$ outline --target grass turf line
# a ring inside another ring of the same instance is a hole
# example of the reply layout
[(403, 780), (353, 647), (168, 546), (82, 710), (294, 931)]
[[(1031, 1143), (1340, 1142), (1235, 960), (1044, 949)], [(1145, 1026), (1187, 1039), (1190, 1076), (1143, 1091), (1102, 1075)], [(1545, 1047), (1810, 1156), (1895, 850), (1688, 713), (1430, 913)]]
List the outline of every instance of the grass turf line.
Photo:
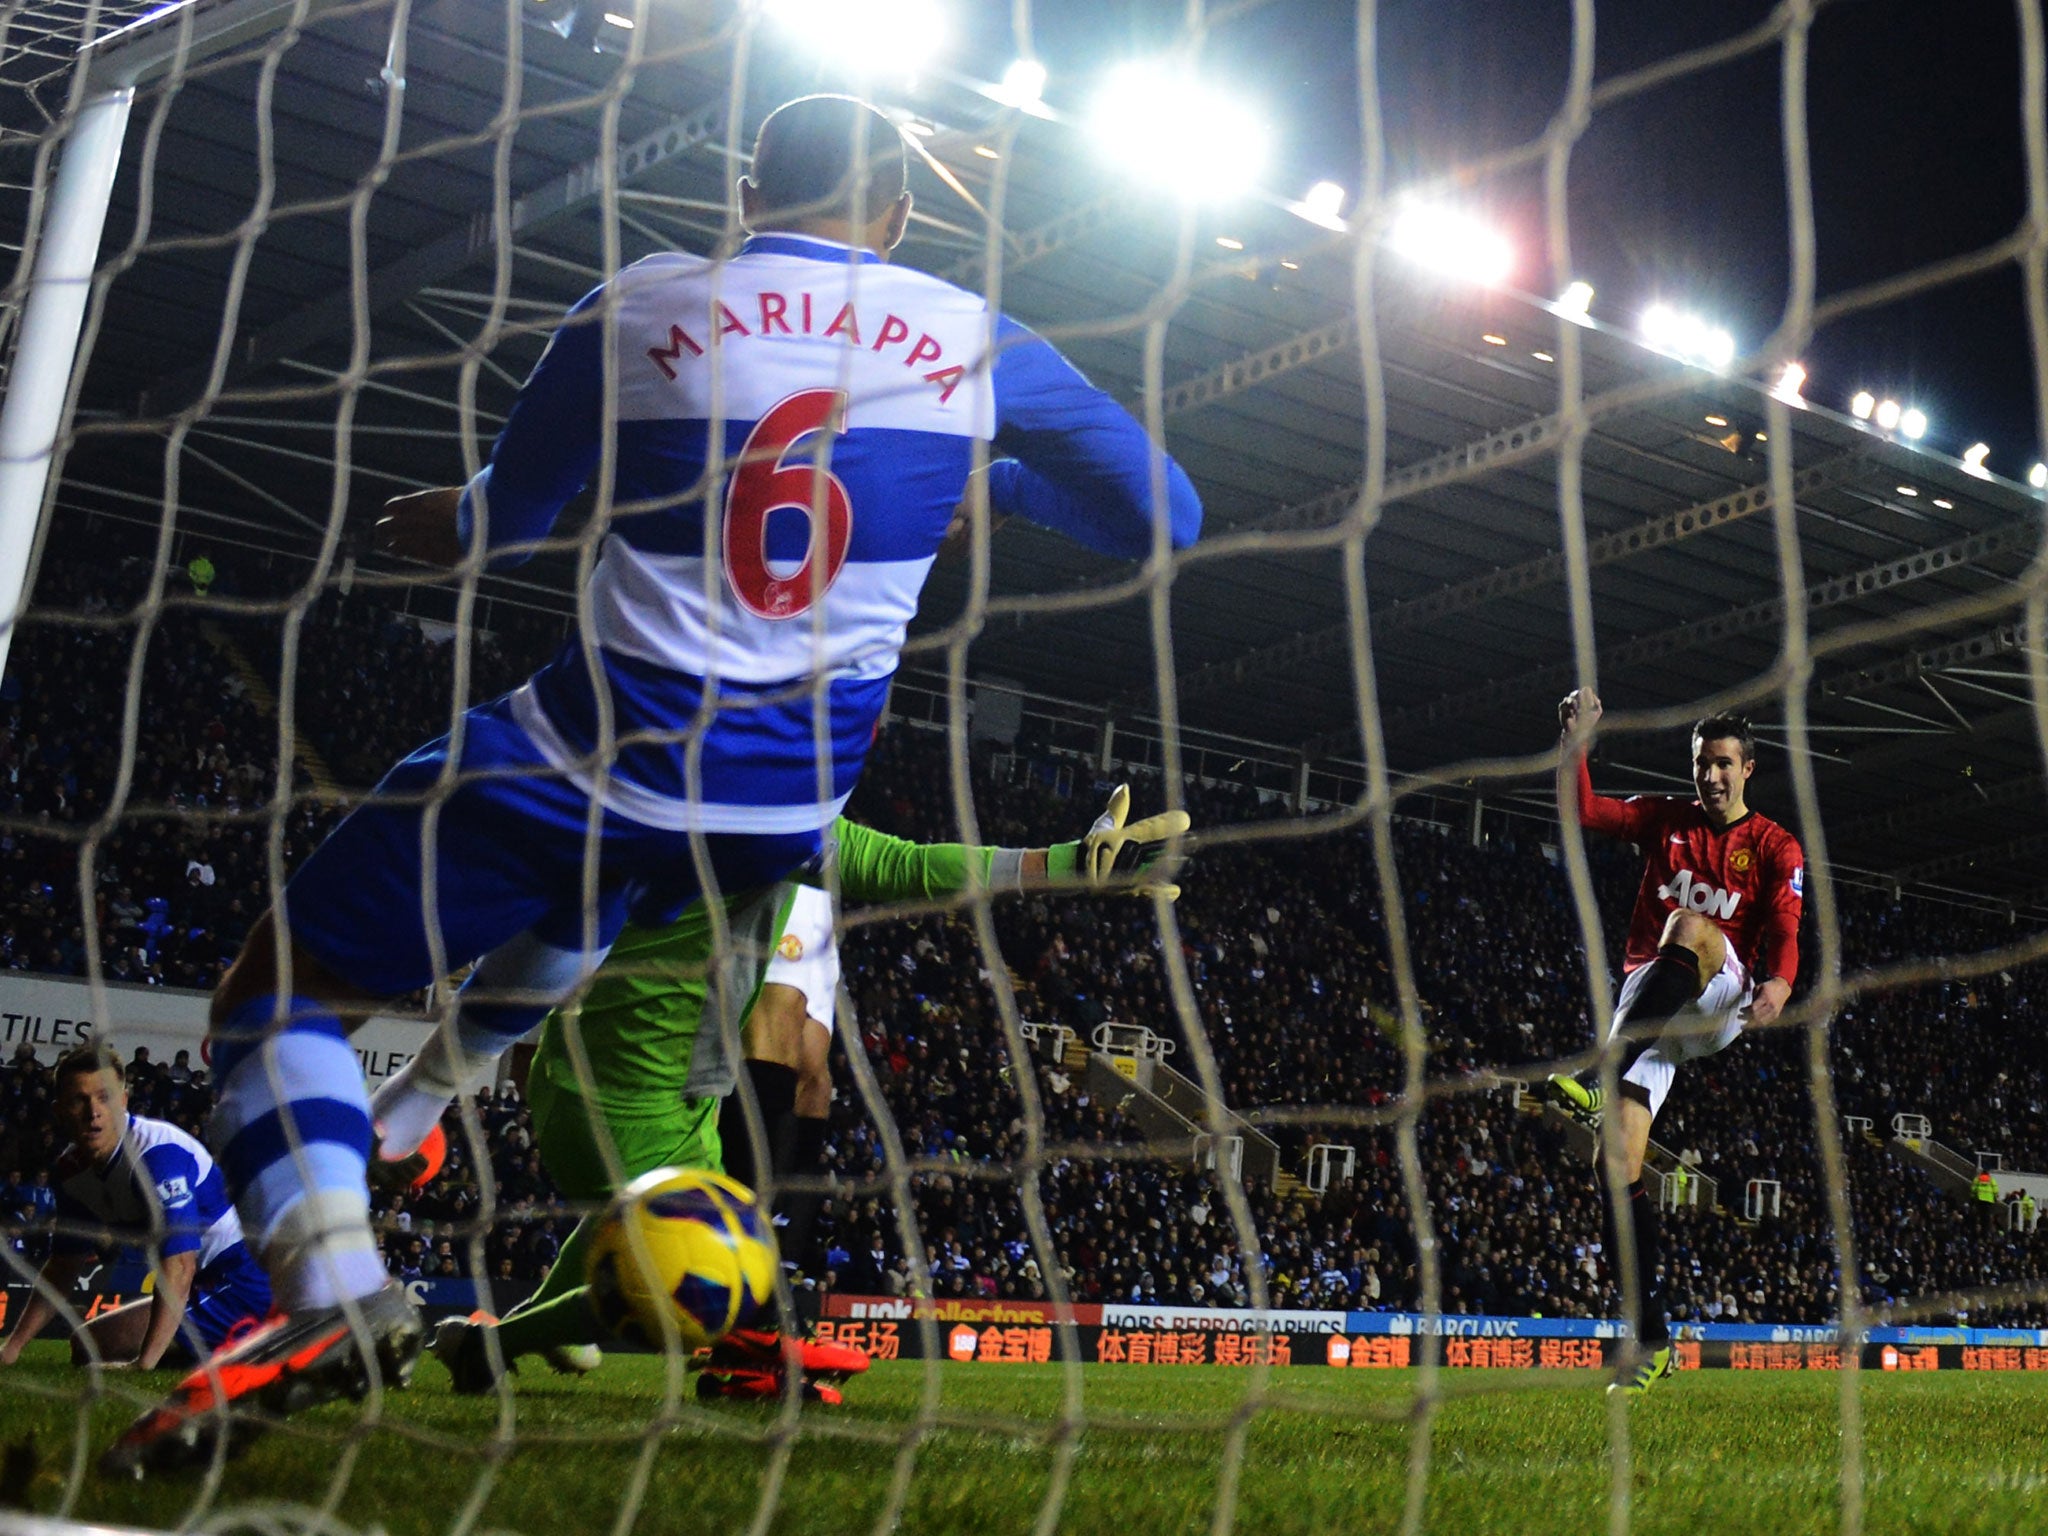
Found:
[[(1634, 1531), (1832, 1532), (1837, 1529), (1838, 1387), (1833, 1374), (1689, 1373), (1651, 1394), (1634, 1413)], [(1999, 1532), (2048, 1528), (2048, 1478), (2039, 1449), (2048, 1382), (2031, 1375), (1864, 1376), (1869, 1532)], [(1428, 1527), (1437, 1532), (1593, 1535), (1606, 1529), (1607, 1411), (1594, 1374), (1456, 1372), (1437, 1420)], [(1214, 1516), (1226, 1420), (1246, 1400), (1247, 1375), (1227, 1368), (1140, 1368), (1086, 1367), (1084, 1430), (1059, 1529), (1130, 1536), (1207, 1532)], [(1236, 1528), (1251, 1534), (1394, 1530), (1399, 1523), (1407, 1441), (1398, 1414), (1416, 1381), (1409, 1372), (1277, 1370), (1270, 1379), (1282, 1402), (1255, 1418), (1244, 1463)], [(518, 1447), (499, 1464), (476, 1528), (543, 1533), (611, 1529), (661, 1395), (662, 1363), (649, 1357), (613, 1357), (595, 1377), (568, 1382), (532, 1365), (516, 1385)], [(946, 1365), (941, 1376), (943, 1420), (921, 1447), (901, 1529), (980, 1536), (1028, 1528), (1046, 1492), (1062, 1383), (1057, 1367)], [(387, 1399), (391, 1425), (364, 1435), (336, 1508), (349, 1525), (409, 1536), (446, 1533), (491, 1467), (498, 1400), (454, 1398), (441, 1367), (427, 1359), (412, 1390)], [(849, 1386), (846, 1410), (806, 1412), (772, 1528), (780, 1534), (868, 1530), (884, 1504), (901, 1428), (915, 1419), (924, 1385), (921, 1365), (886, 1362)], [(636, 1532), (696, 1535), (744, 1528), (757, 1508), (774, 1411), (726, 1404), (694, 1416), (661, 1437)], [(83, 1378), (64, 1365), (63, 1345), (41, 1344), (0, 1380), (0, 1444), (35, 1436), (40, 1464), (26, 1491), (36, 1511), (56, 1512), (72, 1454)], [(358, 1409), (334, 1404), (264, 1439), (228, 1468), (219, 1501), (323, 1503)], [(112, 1485), (90, 1475), (70, 1517), (171, 1528), (193, 1517), (200, 1479)], [(117, 1376), (86, 1417), (94, 1456), (171, 1373)]]

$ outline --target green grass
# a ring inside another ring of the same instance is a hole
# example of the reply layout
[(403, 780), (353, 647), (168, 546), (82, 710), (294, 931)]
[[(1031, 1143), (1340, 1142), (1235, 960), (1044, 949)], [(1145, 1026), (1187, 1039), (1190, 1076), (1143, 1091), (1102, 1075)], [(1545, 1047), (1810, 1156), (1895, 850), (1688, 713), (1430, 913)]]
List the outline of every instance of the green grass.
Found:
[[(229, 1467), (218, 1490), (201, 1479), (113, 1485), (87, 1471), (64, 1506), (79, 1441), (94, 1456), (167, 1376), (108, 1378), (119, 1387), (87, 1406), (58, 1345), (41, 1345), (0, 1380), (0, 1441), (17, 1448), (32, 1432), (39, 1461), (26, 1492), (38, 1512), (172, 1528), (250, 1501), (331, 1507), (347, 1525), (405, 1536), (456, 1529), (542, 1533), (612, 1530), (646, 1453), (646, 1491), (631, 1530), (710, 1536), (746, 1529), (759, 1508), (779, 1417), (769, 1409), (680, 1407), (678, 1420), (660, 1431), (662, 1363), (618, 1356), (587, 1381), (560, 1381), (531, 1365), (516, 1388), (516, 1447), (501, 1433), (499, 1401), (453, 1398), (438, 1364), (424, 1362), (413, 1390), (390, 1398), (383, 1425), (365, 1429), (359, 1409), (335, 1404), (267, 1437)], [(1839, 1528), (1839, 1386), (1832, 1374), (1690, 1373), (1656, 1391), (1633, 1413), (1632, 1529), (1638, 1532), (1830, 1532)], [(1867, 1529), (1876, 1533), (2010, 1532), (2048, 1528), (2048, 1479), (2040, 1439), (2048, 1417), (2048, 1382), (2035, 1375), (1864, 1375)], [(1451, 1395), (1436, 1418), (1427, 1525), (1436, 1533), (1598, 1533), (1608, 1528), (1608, 1415), (1598, 1379), (1576, 1373), (1461, 1372), (1445, 1377)], [(1215, 1518), (1231, 1418), (1247, 1407), (1248, 1376), (1226, 1368), (1140, 1368), (1088, 1367), (1081, 1378), (1089, 1424), (1077, 1439), (1058, 1530), (1131, 1536), (1208, 1531)], [(1416, 1379), (1412, 1372), (1276, 1370), (1265, 1405), (1249, 1419), (1234, 1528), (1251, 1535), (1397, 1530), (1406, 1476), (1405, 1409)], [(1063, 1378), (1057, 1366), (945, 1366), (939, 1378), (938, 1424), (916, 1449), (900, 1530), (973, 1536), (1029, 1530), (1050, 1489)], [(769, 1529), (778, 1533), (867, 1531), (875, 1526), (926, 1383), (918, 1363), (883, 1364), (849, 1387), (847, 1409), (804, 1413)]]

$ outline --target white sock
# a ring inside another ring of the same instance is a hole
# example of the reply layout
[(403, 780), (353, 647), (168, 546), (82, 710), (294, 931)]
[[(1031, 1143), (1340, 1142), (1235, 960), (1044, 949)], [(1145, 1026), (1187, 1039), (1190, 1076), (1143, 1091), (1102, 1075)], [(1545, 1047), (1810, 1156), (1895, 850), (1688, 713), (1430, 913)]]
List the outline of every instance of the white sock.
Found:
[(388, 1160), (405, 1157), (418, 1148), (439, 1121), (446, 1109), (470, 1082), (478, 1080), (495, 1066), (497, 1055), (476, 1055), (449, 1041), (445, 1032), (437, 1032), (404, 1068), (388, 1077), (371, 1097), (371, 1116), (382, 1132), (376, 1155)]
[(274, 1302), (281, 1311), (292, 1312), (331, 1306), (369, 1296), (391, 1282), (369, 1224), (367, 1197), (336, 1191), (317, 1191), (288, 1207), (273, 1225), (262, 1256), (271, 1276)]

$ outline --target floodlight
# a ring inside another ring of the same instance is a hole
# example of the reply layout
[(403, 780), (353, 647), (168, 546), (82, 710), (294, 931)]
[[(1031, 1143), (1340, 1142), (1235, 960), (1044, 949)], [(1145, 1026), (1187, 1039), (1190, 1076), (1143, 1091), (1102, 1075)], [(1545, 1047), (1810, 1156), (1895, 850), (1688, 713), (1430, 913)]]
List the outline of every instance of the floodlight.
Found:
[(1905, 437), (1914, 440), (1924, 437), (1928, 426), (1928, 419), (1923, 411), (1916, 407), (1905, 409), (1900, 416), (1899, 429)]
[(1805, 403), (1801, 392), (1808, 373), (1800, 363), (1788, 362), (1784, 366), (1778, 381), (1771, 392), (1773, 397), (1789, 405), (1803, 407)]
[(1441, 276), (1492, 286), (1505, 281), (1514, 268), (1514, 249), (1504, 237), (1475, 218), (1454, 208), (1413, 202), (1397, 215), (1387, 237), (1388, 247), (1406, 259)]
[(2037, 489), (2048, 488), (2048, 465), (2038, 462), (2032, 466), (2028, 477), (2030, 485)]
[(1183, 72), (1155, 63), (1134, 63), (1113, 71), (1096, 102), (1091, 122), (1096, 143), (1129, 171), (1187, 199), (1225, 199), (1251, 189), (1265, 166), (1270, 140), (1269, 128), (1247, 105)]
[(1595, 288), (1589, 283), (1581, 280), (1570, 282), (1551, 307), (1554, 314), (1581, 324), (1589, 324), (1590, 305), (1595, 295)]
[(1044, 88), (1047, 82), (1047, 72), (1043, 63), (1030, 59), (1018, 59), (1009, 66), (1001, 81), (991, 94), (999, 104), (1027, 111), (1041, 107)]
[(1870, 420), (1877, 404), (1875, 396), (1868, 391), (1860, 391), (1851, 398), (1850, 409), (1853, 416), (1859, 420)]
[(1903, 414), (1902, 408), (1895, 400), (1885, 399), (1878, 402), (1872, 416), (1873, 421), (1882, 430), (1889, 432), (1896, 429), (1900, 426)]
[(1320, 181), (1309, 188), (1300, 201), (1288, 205), (1290, 211), (1310, 222), (1325, 228), (1341, 232), (1347, 227), (1340, 213), (1347, 195), (1343, 187), (1331, 181)]
[(1990, 478), (1990, 474), (1984, 462), (1990, 450), (1989, 445), (1978, 441), (1966, 448), (1961, 456), (1965, 471), (1980, 478)]
[(765, 13), (804, 48), (858, 76), (910, 77), (936, 53), (945, 40), (945, 22), (938, 0), (766, 0)]
[(1659, 303), (1649, 307), (1640, 320), (1640, 330), (1645, 340), (1654, 348), (1687, 362), (1719, 370), (1731, 365), (1736, 353), (1736, 345), (1731, 333), (1709, 324), (1698, 316), (1680, 312), (1665, 304)]
[(602, 19), (606, 23), (625, 30), (633, 30), (636, 25), (635, 21), (631, 16), (614, 12), (605, 12)]

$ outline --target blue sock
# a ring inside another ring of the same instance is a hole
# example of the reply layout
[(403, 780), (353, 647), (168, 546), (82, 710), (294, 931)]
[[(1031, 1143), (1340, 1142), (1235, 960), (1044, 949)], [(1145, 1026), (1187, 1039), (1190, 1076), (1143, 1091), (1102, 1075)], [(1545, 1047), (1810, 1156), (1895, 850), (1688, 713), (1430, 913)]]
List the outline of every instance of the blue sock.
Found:
[(371, 1137), (368, 1098), (360, 1067), (332, 1007), (311, 998), (292, 996), (280, 1023), (278, 998), (267, 995), (242, 1004), (213, 1034), (212, 1059), (218, 1096), (209, 1134), (247, 1239), (264, 1261), (278, 1306), (287, 1311), (333, 1304), (377, 1291), (388, 1279), (369, 1223), (366, 1166)]

